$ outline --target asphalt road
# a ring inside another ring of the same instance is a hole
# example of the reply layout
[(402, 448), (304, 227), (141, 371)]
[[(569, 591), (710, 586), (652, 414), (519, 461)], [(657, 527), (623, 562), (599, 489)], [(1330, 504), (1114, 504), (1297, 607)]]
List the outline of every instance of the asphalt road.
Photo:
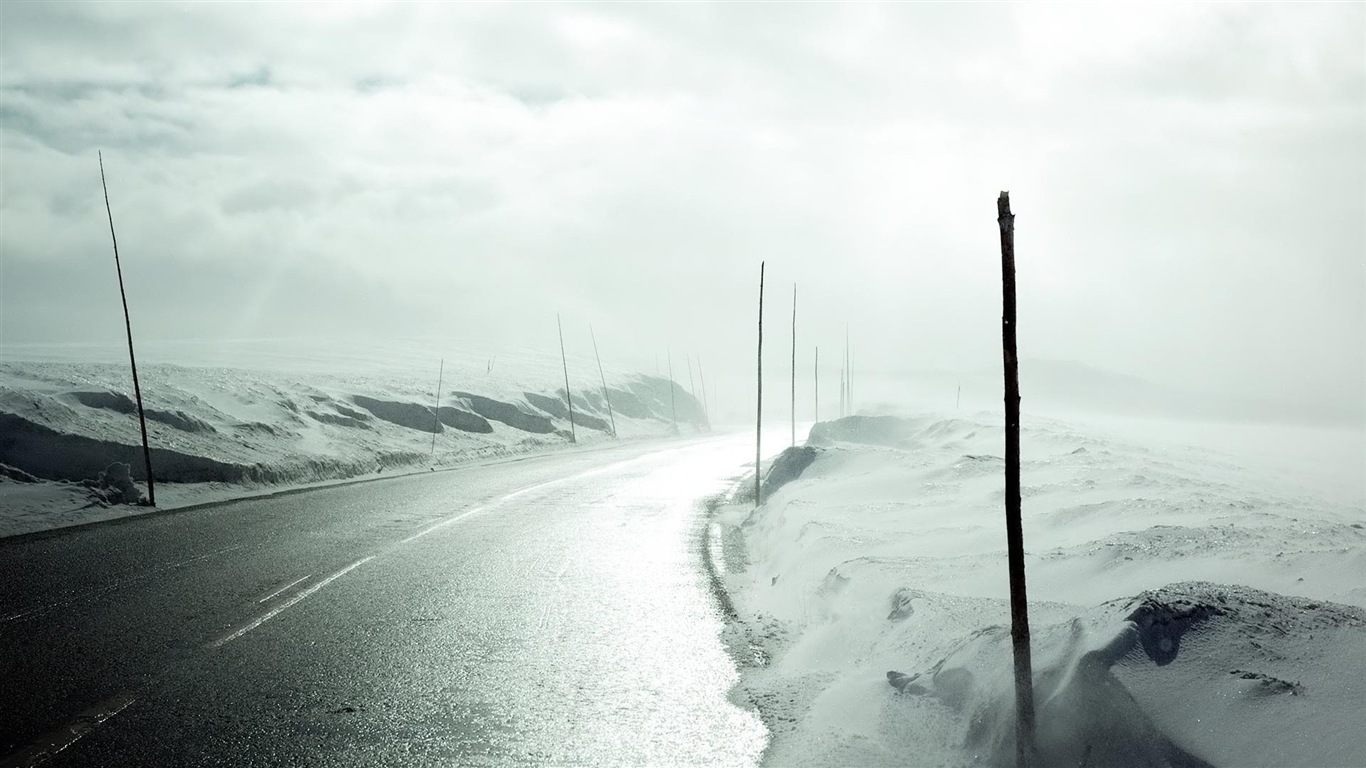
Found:
[(723, 622), (697, 552), (705, 498), (743, 470), (750, 442), (735, 437), (587, 450), (132, 519), (46, 537), (0, 540), (0, 766), (397, 765), (754, 765), (767, 739), (759, 719), (726, 699), (737, 672), (717, 637)]

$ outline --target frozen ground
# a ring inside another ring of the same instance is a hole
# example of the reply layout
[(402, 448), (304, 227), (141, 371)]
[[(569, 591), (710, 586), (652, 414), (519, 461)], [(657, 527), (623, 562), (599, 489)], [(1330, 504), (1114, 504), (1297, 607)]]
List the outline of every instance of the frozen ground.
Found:
[[(1363, 434), (1358, 430), (1111, 422), (1100, 425), (1027, 416), (1023, 424), (1024, 528), (1041, 745), (1048, 765), (1200, 766), (1205, 765), (1366, 766), (1366, 482), (1363, 478)], [(729, 641), (745, 670), (735, 697), (758, 708), (774, 735), (767, 757), (773, 765), (948, 765), (1013, 763), (1012, 693), (1003, 514), (1003, 430), (998, 416), (856, 417), (817, 424), (808, 439), (810, 464), (755, 511), (744, 500), (717, 509), (710, 546), (736, 614)], [(786, 471), (796, 451), (776, 461), (770, 483)]]
[[(445, 466), (457, 462), (569, 447), (571, 433), (559, 357), (523, 355), (517, 363), (473, 354), (445, 361), (440, 408), (434, 415), (437, 367), (419, 377), (409, 365), (371, 366), (366, 373), (343, 375), (317, 370), (261, 370), (216, 366), (140, 365), (159, 506), (165, 508), (293, 487)], [(118, 483), (98, 479), (113, 463), (126, 463), (141, 487), (144, 474), (140, 437), (128, 367), (120, 363), (0, 361), (0, 537), (135, 513), (146, 508), (118, 503)], [(670, 403), (670, 381), (659, 377), (608, 372), (607, 383), (619, 438), (660, 436), (671, 431), (675, 406), (682, 429), (691, 431), (702, 424), (700, 406), (677, 383)], [(571, 380), (579, 445), (611, 439), (609, 417), (596, 369), (580, 365)], [(367, 370), (352, 360), (343, 362), (352, 370)]]

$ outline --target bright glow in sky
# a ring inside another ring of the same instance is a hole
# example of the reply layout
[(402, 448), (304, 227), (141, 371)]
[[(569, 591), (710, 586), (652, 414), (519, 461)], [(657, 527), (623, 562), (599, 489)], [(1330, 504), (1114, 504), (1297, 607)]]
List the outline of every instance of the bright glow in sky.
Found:
[(556, 311), (571, 329), (591, 323), (615, 360), (648, 368), (664, 348), (701, 354), (713, 369), (747, 370), (758, 262), (768, 260), (775, 350), (784, 346), (792, 281), (802, 286), (803, 355), (817, 342), (833, 353), (850, 323), (864, 370), (989, 369), (999, 365), (999, 265), (994, 198), (1009, 188), (1017, 217), (1022, 355), (1072, 360), (1194, 389), (1363, 409), (1366, 382), (1366, 5), (1342, 3), (1080, 4), (275, 4), (0, 2), (0, 342), (119, 342), (121, 328), (95, 153), (103, 150), (137, 332), (149, 339), (427, 336), (554, 348)]

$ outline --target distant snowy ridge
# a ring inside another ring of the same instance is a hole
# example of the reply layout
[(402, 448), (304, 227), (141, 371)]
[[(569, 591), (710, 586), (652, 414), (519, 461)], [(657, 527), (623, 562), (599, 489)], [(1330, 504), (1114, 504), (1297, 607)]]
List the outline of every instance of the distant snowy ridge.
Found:
[[(1319, 487), (1317, 476), (1253, 465), (1236, 456), (1025, 414), (1022, 440), (1025, 543), (1040, 745), (1046, 765), (1366, 765), (1366, 744), (1356, 724), (1366, 721), (1366, 496), (1359, 483), (1348, 495)], [(774, 737), (766, 758), (774, 765), (1013, 765), (1014, 719), (1003, 510), (1002, 428), (998, 415), (953, 413), (907, 417), (854, 417), (815, 425), (807, 442), (810, 464), (795, 472), (796, 448), (774, 462), (769, 478), (786, 480), (756, 509), (743, 502), (717, 508), (712, 556), (735, 618), (726, 639), (743, 671), (733, 696), (758, 708)]]
[[(420, 381), (391, 373), (369, 377), (154, 365), (140, 371), (155, 480), (167, 484), (292, 485), (349, 478), (386, 471), (421, 468), (570, 444), (571, 428), (562, 381), (550, 376), (516, 379), (449, 369), (435, 412), (436, 379)], [(7, 487), (27, 476), (45, 481), (89, 484), (114, 463), (127, 464), (137, 482), (145, 481), (140, 431), (127, 368), (115, 365), (63, 363), (0, 363), (0, 464), (11, 468), (0, 480)], [(613, 420), (621, 437), (663, 435), (672, 429), (674, 414), (686, 429), (700, 428), (704, 421), (701, 405), (681, 387), (659, 377), (616, 374), (607, 387), (613, 411), (609, 416), (602, 386), (574, 388), (574, 435), (580, 444), (609, 439)], [(11, 493), (0, 496), (10, 507), (20, 503)], [(1, 521), (0, 534), (18, 532)], [(41, 524), (31, 515), (25, 530)]]

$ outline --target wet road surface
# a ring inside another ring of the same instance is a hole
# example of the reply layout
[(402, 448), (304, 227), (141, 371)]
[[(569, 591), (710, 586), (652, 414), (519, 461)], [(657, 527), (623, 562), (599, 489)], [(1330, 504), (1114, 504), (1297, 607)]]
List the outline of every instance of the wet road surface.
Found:
[(0, 765), (603, 765), (755, 765), (768, 738), (757, 717), (726, 699), (737, 672), (718, 639), (722, 620), (697, 551), (705, 497), (723, 490), (743, 468), (753, 444), (738, 436), (579, 451), (140, 518), (52, 535), (0, 541)]

